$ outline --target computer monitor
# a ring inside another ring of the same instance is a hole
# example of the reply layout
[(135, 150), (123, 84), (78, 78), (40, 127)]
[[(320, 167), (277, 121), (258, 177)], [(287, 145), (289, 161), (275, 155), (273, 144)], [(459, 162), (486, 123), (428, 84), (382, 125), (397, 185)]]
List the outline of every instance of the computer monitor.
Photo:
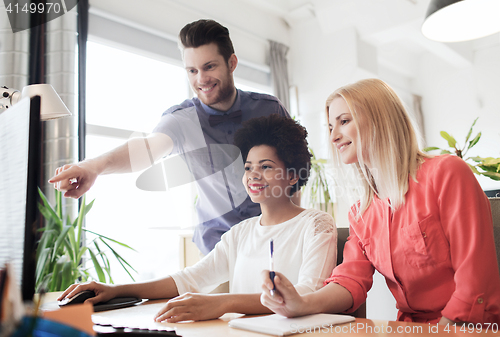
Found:
[(0, 113), (0, 269), (8, 262), (12, 264), (14, 272), (21, 288), (23, 301), (31, 301), (35, 292), (36, 246), (36, 236), (37, 222), (40, 217), (38, 210), (38, 191), (41, 144), (40, 133), (40, 97), (36, 96), (32, 98), (25, 98), (15, 105)]
[(500, 197), (500, 189), (496, 189), (498, 190), (485, 190), (485, 192), (487, 196), (487, 197), (491, 198)]

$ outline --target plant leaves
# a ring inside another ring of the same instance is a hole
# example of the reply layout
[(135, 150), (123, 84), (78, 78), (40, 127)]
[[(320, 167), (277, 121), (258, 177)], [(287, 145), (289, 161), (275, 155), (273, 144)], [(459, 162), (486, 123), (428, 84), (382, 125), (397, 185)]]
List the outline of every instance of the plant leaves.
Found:
[(40, 197), (43, 203), (43, 204), (40, 209), (40, 205), (39, 209), (42, 214), (46, 219), (50, 219), (53, 220), (56, 225), (58, 225), (59, 229), (62, 229), (63, 224), (62, 223), (62, 219), (58, 216), (56, 212), (51, 206), (48, 201), (46, 197), (40, 188), (38, 188), (39, 194)]
[(83, 212), (84, 216), (86, 216), (88, 212), (92, 209), (95, 199), (93, 200), (88, 204), (85, 206), (84, 213)]
[(488, 157), (486, 158), (482, 158), (482, 161), (484, 165), (491, 166), (499, 166), (500, 164), (500, 158), (496, 158)]
[(63, 230), (62, 231), (59, 235), (54, 245), (54, 249), (53, 249), (55, 253), (52, 260), (54, 261), (54, 259), (55, 259), (60, 246), (66, 238), (66, 236), (68, 232), (72, 227), (73, 226), (64, 226)]
[[(108, 258), (107, 255), (103, 255), (103, 257), (106, 261), (105, 266), (106, 264), (106, 271), (108, 275), (109, 281), (109, 283), (114, 284), (114, 281), (111, 274), (111, 266)], [(135, 281), (133, 278), (131, 279)], [(128, 272), (125, 268), (124, 269)]]
[(325, 159), (315, 159), (311, 160), (311, 163), (314, 164), (326, 164), (327, 162), (327, 160)]
[(83, 256), (83, 255), (89, 248), (85, 246), (82, 246), (82, 247), (77, 256), (76, 261), (78, 261), (78, 263), (79, 263)]
[(64, 262), (59, 259), (56, 263), (53, 270), (52, 275), (51, 281), (49, 286), (49, 290), (50, 292), (59, 291), (58, 286), (58, 282), (60, 285), (60, 281), (61, 279), (59, 274), (62, 268)]
[(102, 250), (101, 250), (99, 245), (97, 241), (95, 239), (94, 241), (94, 246), (96, 247), (98, 254), (96, 254), (96, 257), (100, 257), (103, 263), (104, 269), (106, 269), (106, 262), (104, 257), (105, 255)]
[(88, 253), (89, 252), (95, 269), (98, 277), (99, 281), (105, 283), (106, 281), (104, 273), (94, 253), (91, 249), (88, 249)]
[(42, 280), (42, 276), (46, 274), (48, 272), (47, 267), (48, 263), (51, 259), (51, 249), (49, 248), (44, 248), (40, 253), (38, 259), (37, 257), (36, 273), (35, 278), (37, 287), (38, 287)]
[(485, 158), (479, 157), (471, 157), (468, 159), (471, 159), (476, 162), (478, 163), (482, 163)]
[(481, 174), (490, 178), (494, 180), (495, 180), (499, 181), (500, 179), (500, 173), (496, 172), (482, 172)]
[[(466, 137), (466, 138), (465, 142), (466, 144), (469, 139), (472, 133), (474, 125), (475, 125), (479, 117), (477, 117), (472, 124), (470, 129)], [(470, 146), (469, 147), (470, 149)]]
[[(108, 276), (109, 280), (109, 283), (113, 283), (113, 281), (111, 275), (109, 260), (106, 255), (100, 248), (97, 241), (95, 241), (94, 244), (99, 253), (98, 255), (101, 259), (103, 262), (103, 268)], [(99, 239), (103, 242), (102, 238)]]
[(126, 271), (133, 281), (135, 281), (134, 277), (132, 276), (127, 267), (125, 267), (124, 263), (131, 269), (135, 272), (137, 273), (137, 271), (120, 255), (106, 242), (101, 238), (100, 239), (111, 251), (115, 257), (122, 266), (125, 271)]
[(48, 291), (48, 285), (52, 277), (52, 273), (48, 273), (50, 274), (45, 275), (41, 281), (36, 285), (36, 292), (39, 293), (43, 290), (42, 289), (46, 292)]
[(40, 256), (40, 252), (44, 250), (47, 246), (52, 245), (53, 245), (53, 239), (55, 232), (54, 230), (48, 230), (44, 232), (43, 233), (37, 247), (36, 259), (38, 260), (39, 256)]
[(78, 250), (80, 245), (79, 242), (75, 241), (75, 233), (74, 229), (72, 225), (69, 225), (70, 229), (67, 236), (68, 240), (66, 247), (67, 247), (69, 255), (70, 255), (72, 260), (76, 262), (76, 258)]
[(484, 171), (491, 172), (498, 172), (499, 167), (493, 165), (493, 166), (486, 165), (480, 164), (478, 164), (477, 167), (478, 167), (484, 170)]
[(469, 149), (476, 145), (479, 140), (481, 136), (481, 132), (479, 132), (476, 136), (475, 138), (470, 141), (467, 149)]
[(135, 249), (129, 246), (128, 245), (118, 241), (105, 236), (89, 230), (85, 229), (83, 230), (86, 232), (88, 232), (93, 234), (99, 237), (100, 238), (104, 238), (115, 243), (132, 250), (135, 251), (136, 251)]
[(85, 200), (86, 196), (84, 195), (83, 197), (82, 204), (79, 211), (79, 214), (76, 221), (77, 221), (77, 242), (81, 242), (82, 225), (83, 223), (85, 207)]
[[(94, 200), (86, 206), (84, 201), (75, 220), (71, 222), (70, 216), (63, 217), (63, 199), (61, 193), (56, 192), (56, 207), (52, 208), (43, 192), (39, 189), (41, 201), (38, 205), (41, 213), (46, 218), (45, 227), (38, 230), (42, 235), (37, 246), (36, 289), (46, 287), (48, 291), (63, 290), (78, 279), (86, 280), (91, 276), (87, 268), (82, 265), (84, 254), (88, 251), (100, 282), (106, 282), (106, 273), (111, 283), (112, 281), (110, 261), (105, 251), (101, 251), (96, 240), (97, 238), (109, 246), (103, 239), (108, 240), (124, 247), (136, 251), (133, 248), (121, 242), (87, 230), (83, 228), (83, 222), (86, 214), (92, 209)], [(129, 275), (134, 280), (126, 265), (135, 271), (122, 257), (112, 250), (115, 257)], [(81, 242), (84, 231), (94, 234), (98, 237), (87, 244)], [(91, 250), (87, 245), (94, 243), (98, 253)], [(102, 266), (99, 262), (99, 256), (102, 261)]]
[(70, 261), (66, 261), (68, 262), (64, 262), (62, 270), (62, 277), (60, 290), (64, 290), (72, 284), (74, 283), (73, 272), (73, 263)]
[(480, 164), (476, 165), (486, 171), (493, 172), (500, 172), (500, 158), (486, 157), (488, 158), (478, 157), (472, 157), (470, 159)]
[(453, 153), (447, 150), (443, 150), (445, 149), (441, 150), (440, 154), (453, 154)]
[(478, 171), (476, 167), (468, 163), (467, 164), (475, 174), (479, 175), (482, 174)]
[(428, 152), (436, 150), (442, 150), (438, 147), (427, 147), (423, 149), (424, 152)]
[(445, 131), (441, 131), (440, 134), (445, 140), (447, 140), (449, 146), (456, 149), (456, 143), (457, 143), (455, 139), (450, 135), (446, 132)]
[(56, 189), (55, 191), (56, 203), (56, 212), (59, 218), (62, 219), (62, 193)]

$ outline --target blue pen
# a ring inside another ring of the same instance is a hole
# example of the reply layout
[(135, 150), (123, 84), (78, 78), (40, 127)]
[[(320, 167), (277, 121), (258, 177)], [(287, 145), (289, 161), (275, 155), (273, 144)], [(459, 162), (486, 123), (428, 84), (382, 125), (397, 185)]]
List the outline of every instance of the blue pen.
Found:
[(273, 285), (273, 289), (271, 290), (270, 291), (271, 296), (274, 296), (274, 291), (275, 293), (276, 289), (274, 282), (275, 273), (274, 270), (274, 256), (273, 258), (274, 252), (274, 242), (272, 238), (270, 241), (270, 270), (269, 274), (270, 278), (272, 281)]

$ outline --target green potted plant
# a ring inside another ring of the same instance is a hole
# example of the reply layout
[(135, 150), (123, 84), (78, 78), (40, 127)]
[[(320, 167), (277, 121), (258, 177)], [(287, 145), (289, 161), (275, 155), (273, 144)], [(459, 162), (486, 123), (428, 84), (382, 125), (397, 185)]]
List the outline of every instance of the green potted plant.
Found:
[(471, 140), (470, 139), (475, 124), (478, 118), (476, 118), (473, 123), (466, 137), (463, 147), (460, 147), (455, 138), (444, 131), (440, 131), (440, 135), (447, 141), (451, 151), (446, 149), (442, 149), (438, 147), (427, 147), (422, 150), (426, 152), (440, 150), (442, 154), (455, 154), (466, 161), (473, 172), (478, 175), (483, 175), (495, 180), (500, 180), (500, 158), (486, 157), (486, 158), (477, 156), (475, 157), (465, 157), (468, 151), (477, 144), (481, 137), (481, 131)]
[(42, 201), (39, 205), (39, 209), (46, 221), (46, 226), (38, 230), (42, 233), (37, 247), (36, 258), (37, 262), (36, 271), (36, 291), (62, 291), (78, 280), (83, 281), (94, 278), (84, 264), (85, 258), (90, 258), (99, 282), (114, 283), (111, 274), (111, 269), (107, 253), (110, 252), (134, 281), (131, 271), (137, 272), (126, 260), (122, 258), (112, 246), (114, 244), (133, 250), (130, 246), (105, 236), (83, 228), (83, 220), (92, 207), (94, 200), (86, 205), (84, 196), (78, 216), (72, 222), (69, 216), (63, 216), (62, 198), (61, 193), (56, 190), (56, 204), (55, 209), (51, 206), (43, 192), (39, 188), (39, 194)]
[(311, 174), (307, 184), (301, 189), (304, 195), (305, 205), (307, 207), (317, 208), (328, 213), (334, 217), (334, 203), (331, 197), (327, 179), (325, 166), (327, 163), (327, 159), (316, 158), (313, 149), (308, 148), (312, 155), (311, 162)]

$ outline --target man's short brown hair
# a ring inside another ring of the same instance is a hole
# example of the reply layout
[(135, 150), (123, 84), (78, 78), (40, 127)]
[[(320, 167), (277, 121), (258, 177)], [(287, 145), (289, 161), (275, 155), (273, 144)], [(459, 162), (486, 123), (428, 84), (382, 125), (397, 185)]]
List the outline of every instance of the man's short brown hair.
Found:
[(179, 47), (182, 51), (186, 48), (195, 48), (212, 43), (214, 43), (218, 46), (218, 50), (227, 63), (232, 54), (234, 54), (234, 49), (229, 34), (229, 30), (214, 20), (202, 19), (188, 24), (182, 28), (179, 34)]

